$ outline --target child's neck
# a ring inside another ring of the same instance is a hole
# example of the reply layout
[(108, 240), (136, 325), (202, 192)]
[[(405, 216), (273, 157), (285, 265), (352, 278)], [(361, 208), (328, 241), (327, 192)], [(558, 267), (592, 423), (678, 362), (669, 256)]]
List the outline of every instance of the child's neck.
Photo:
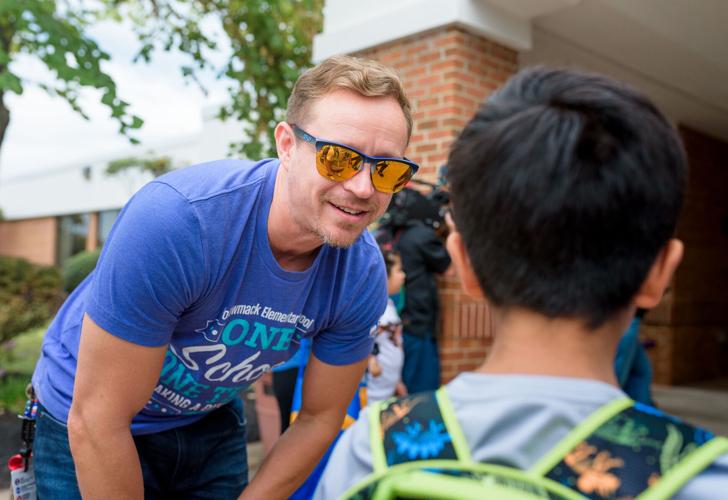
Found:
[(494, 341), (490, 353), (483, 364), (477, 371), (487, 373), (543, 375), (594, 379), (618, 386), (614, 370), (614, 361), (618, 342), (630, 322), (628, 311), (618, 319), (613, 319), (596, 330), (588, 330), (582, 321), (569, 318), (551, 319), (528, 310), (518, 309), (505, 312), (495, 311)]

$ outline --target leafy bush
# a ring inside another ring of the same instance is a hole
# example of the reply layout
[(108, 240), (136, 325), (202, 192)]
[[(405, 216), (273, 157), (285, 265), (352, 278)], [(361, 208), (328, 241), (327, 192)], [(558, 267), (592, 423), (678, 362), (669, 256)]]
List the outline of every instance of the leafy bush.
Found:
[(71, 257), (66, 263), (63, 268), (63, 274), (62, 278), (63, 290), (70, 294), (91, 272), (95, 267), (101, 251), (99, 250), (81, 252)]
[(0, 344), (29, 329), (43, 324), (54, 314), (63, 299), (64, 295), (61, 289), (60, 274), (58, 268), (34, 265), (23, 259), (0, 256)]
[(20, 333), (10, 341), (5, 343), (0, 350), (0, 416), (5, 409), (11, 414), (16, 414), (22, 411), (26, 399), (25, 394), (25, 389), (30, 380), (40, 353), (43, 338), (48, 325), (44, 323), (42, 326)]
[(10, 414), (19, 414), (23, 411), (27, 397), (25, 390), (30, 380), (30, 376), (22, 374), (8, 374), (0, 378), (0, 414), (7, 410)]

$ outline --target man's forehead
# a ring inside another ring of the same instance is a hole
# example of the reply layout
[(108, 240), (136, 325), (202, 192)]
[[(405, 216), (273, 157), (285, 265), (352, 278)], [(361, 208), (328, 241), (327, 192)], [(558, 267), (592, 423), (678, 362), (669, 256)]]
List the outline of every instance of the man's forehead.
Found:
[(373, 156), (402, 156), (407, 145), (407, 124), (404, 113), (395, 98), (391, 96), (373, 97), (365, 97), (351, 91), (343, 93), (339, 90), (325, 95), (312, 102), (307, 111), (304, 129), (319, 139), (332, 141), (353, 147)]
[(323, 137), (319, 137), (319, 139), (332, 141), (347, 146), (349, 146), (370, 156), (389, 157), (399, 157), (404, 155), (404, 151), (406, 147), (405, 143), (391, 135), (377, 135), (376, 140), (372, 141), (371, 132), (359, 131), (353, 129), (349, 130), (342, 128), (332, 136)]

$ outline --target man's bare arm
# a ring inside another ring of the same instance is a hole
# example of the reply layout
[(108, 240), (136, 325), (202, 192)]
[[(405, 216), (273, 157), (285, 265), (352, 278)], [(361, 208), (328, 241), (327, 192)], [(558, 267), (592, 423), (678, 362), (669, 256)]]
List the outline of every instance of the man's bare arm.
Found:
[(158, 380), (167, 347), (145, 347), (128, 342), (114, 336), (97, 325), (87, 314), (83, 321), (73, 399), (68, 420), (69, 439), (82, 497), (96, 499), (144, 498), (143, 483), (138, 455), (129, 427), (133, 417), (147, 402)]
[(253, 480), (240, 498), (245, 499), (272, 499), (287, 498), (305, 480), (321, 458), (339, 431), (349, 405), (365, 369), (367, 359), (352, 365), (339, 366), (329, 365), (311, 356), (306, 371), (303, 390), (301, 410), (297, 418), (272, 449)]

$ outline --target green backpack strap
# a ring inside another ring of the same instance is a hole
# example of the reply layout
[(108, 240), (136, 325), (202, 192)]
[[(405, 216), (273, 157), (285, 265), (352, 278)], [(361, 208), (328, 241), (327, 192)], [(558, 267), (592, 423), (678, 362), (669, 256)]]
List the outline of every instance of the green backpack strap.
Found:
[(728, 439), (723, 436), (715, 437), (692, 452), (671, 469), (655, 485), (651, 487), (638, 497), (641, 500), (659, 500), (670, 497), (681, 489), (689, 480), (698, 475), (707, 468), (721, 456), (728, 453)]
[(529, 471), (540, 476), (544, 476), (551, 470), (561, 462), (566, 455), (587, 438), (606, 422), (627, 408), (633, 406), (633, 401), (628, 398), (620, 398), (606, 404), (591, 414), (579, 425), (574, 428), (553, 448), (530, 468)]
[(711, 433), (687, 424), (654, 408), (625, 399), (619, 399), (605, 405), (572, 430), (554, 449), (533, 466), (531, 471), (571, 488), (588, 499), (621, 498), (662, 499), (671, 497), (688, 481), (706, 468), (718, 457), (728, 451), (728, 440), (714, 437)]
[(389, 400), (372, 407), (369, 414), (371, 447), (374, 473), (345, 493), (344, 498), (381, 500), (398, 498), (465, 499), (496, 498), (500, 500), (636, 498), (640, 500), (661, 500), (670, 497), (722, 455), (728, 453), (728, 440), (682, 422), (653, 408), (622, 398), (608, 403), (588, 417), (527, 472), (491, 464), (474, 462), (446, 392), (441, 390)]
[(373, 473), (347, 490), (341, 498), (352, 500), (387, 500), (399, 498), (448, 499), (455, 498), (467, 500), (493, 499), (504, 500), (583, 500), (582, 496), (572, 490), (549, 479), (506, 466), (473, 462), (469, 448), (445, 389), (441, 387), (438, 391), (416, 394), (404, 398), (392, 399), (371, 406), (368, 412)]
[(444, 385), (436, 391), (436, 397), (444, 423), (449, 434), (459, 462), (464, 463), (469, 463), (473, 462), (470, 449), (461, 427), (456, 418), (454, 409), (445, 389)]
[(384, 472), (387, 468), (386, 458), (382, 441), (382, 428), (380, 418), (381, 412), (386, 401), (380, 401), (370, 405), (367, 415), (369, 426), (370, 449), (372, 458), (372, 462), (373, 474), (378, 474)]
[(584, 500), (583, 496), (566, 487), (546, 478), (533, 476), (524, 471), (509, 467), (483, 463), (463, 463), (453, 460), (427, 460), (408, 462), (393, 466), (380, 473), (370, 475), (360, 482), (350, 487), (340, 498), (348, 500), (372, 500), (413, 499), (444, 500), (480, 500), (484, 499), (507, 500)]
[(370, 444), (374, 474), (379, 473), (394, 465), (415, 461), (428, 460), (456, 460), (462, 463), (472, 463), (470, 451), (444, 387), (434, 391), (419, 393), (400, 398), (393, 398), (379, 403), (371, 408), (368, 415), (370, 428)]

